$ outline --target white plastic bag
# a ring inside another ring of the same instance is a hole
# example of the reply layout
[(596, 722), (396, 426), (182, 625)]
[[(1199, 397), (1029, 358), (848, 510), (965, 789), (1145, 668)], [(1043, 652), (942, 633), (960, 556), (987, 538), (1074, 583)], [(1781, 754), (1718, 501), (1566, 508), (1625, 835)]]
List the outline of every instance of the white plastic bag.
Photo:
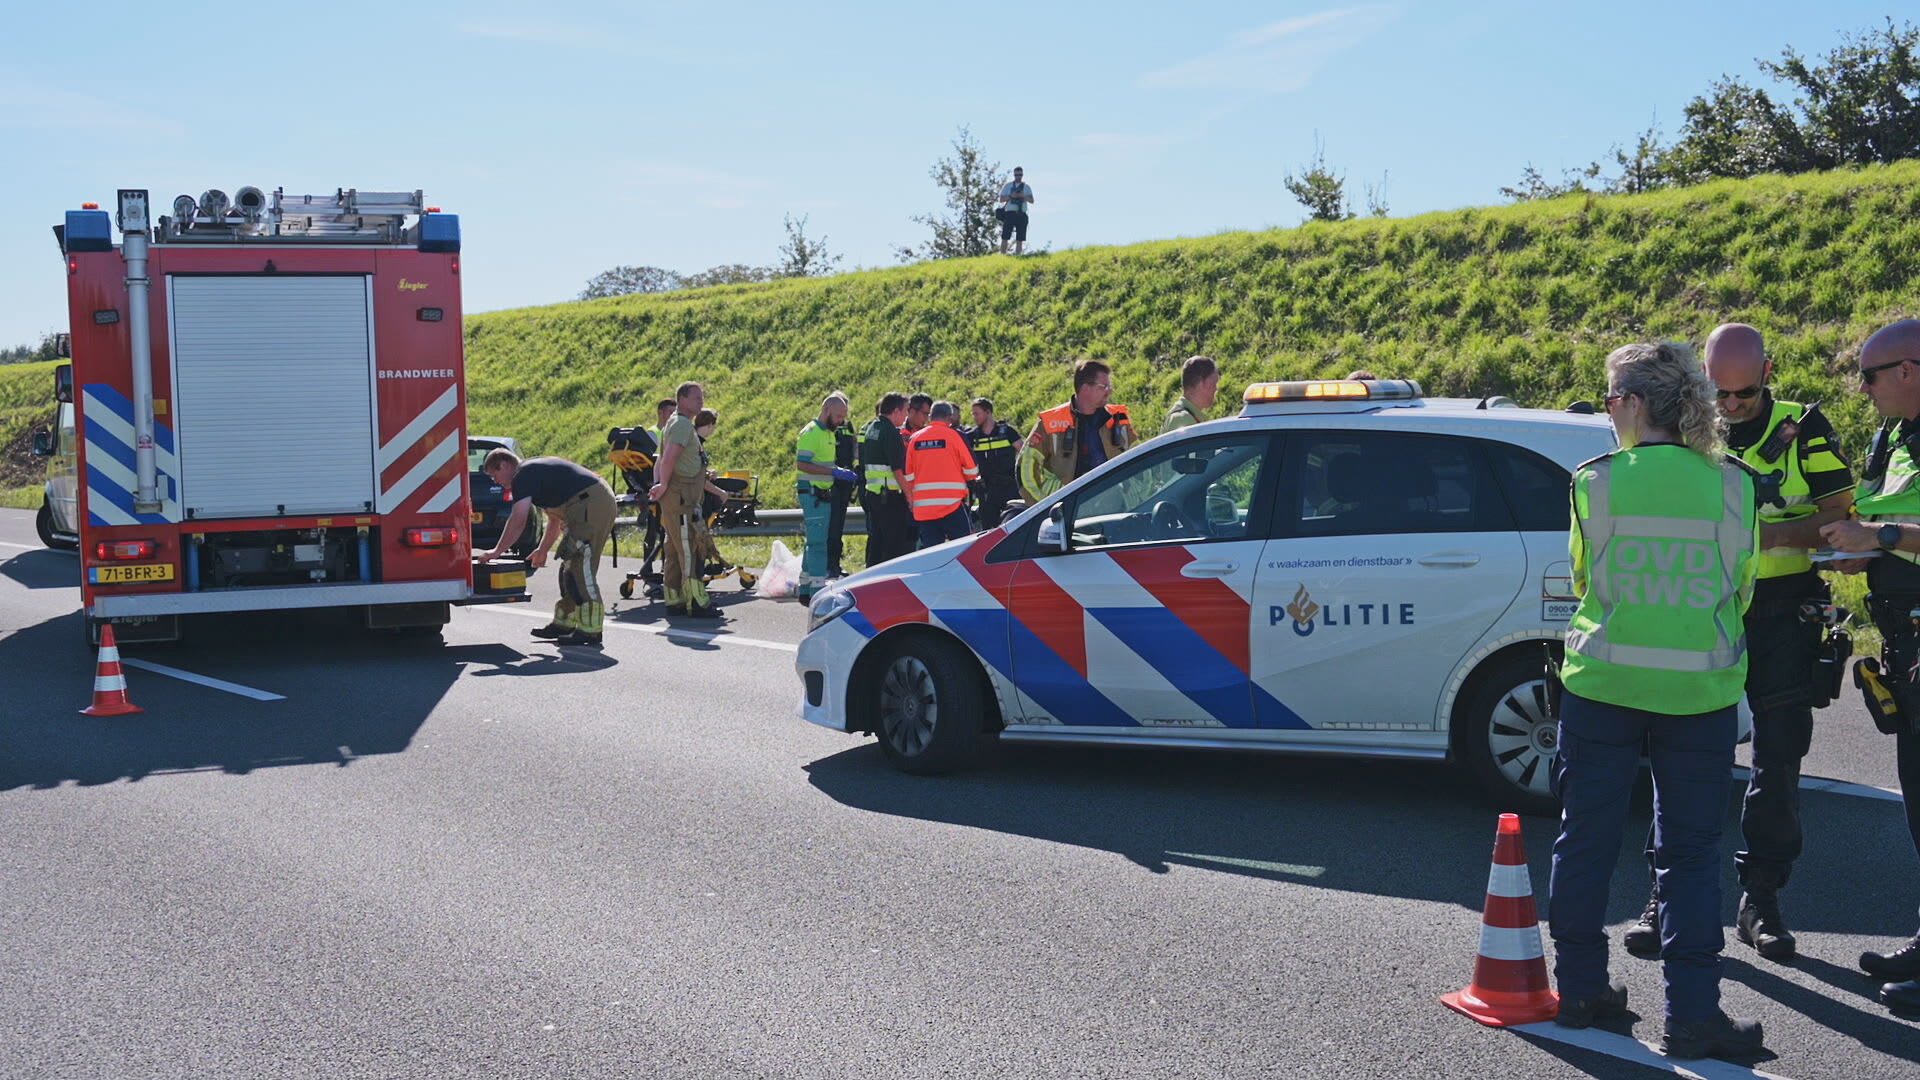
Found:
[(794, 597), (801, 572), (801, 560), (780, 540), (776, 539), (772, 545), (769, 563), (761, 573), (755, 593), (759, 598), (774, 599), (783, 599)]

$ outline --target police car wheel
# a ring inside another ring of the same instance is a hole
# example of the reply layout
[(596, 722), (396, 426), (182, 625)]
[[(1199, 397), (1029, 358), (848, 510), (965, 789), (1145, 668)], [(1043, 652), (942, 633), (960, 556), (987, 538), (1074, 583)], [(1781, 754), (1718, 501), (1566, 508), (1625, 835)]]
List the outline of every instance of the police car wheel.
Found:
[(875, 730), (884, 754), (893, 766), (905, 772), (925, 775), (948, 771), (962, 764), (981, 736), (980, 718), (984, 715), (982, 682), (969, 657), (950, 641), (918, 636), (901, 640), (880, 666), (875, 688)]
[(1547, 709), (1547, 690), (1540, 658), (1526, 654), (1501, 661), (1481, 680), (1459, 721), (1464, 724), (1459, 749), (1465, 764), (1486, 793), (1502, 809), (1537, 815), (1557, 815), (1560, 803), (1549, 785), (1557, 746), (1558, 728)]

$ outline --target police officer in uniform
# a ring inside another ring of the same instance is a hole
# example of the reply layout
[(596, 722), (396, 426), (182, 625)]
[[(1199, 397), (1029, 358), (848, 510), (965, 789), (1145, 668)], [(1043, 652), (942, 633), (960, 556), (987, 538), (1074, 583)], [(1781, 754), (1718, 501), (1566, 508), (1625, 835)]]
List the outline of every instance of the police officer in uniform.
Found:
[(1135, 445), (1136, 437), (1127, 407), (1109, 404), (1113, 389), (1111, 369), (1104, 362), (1088, 359), (1075, 364), (1072, 399), (1042, 412), (1023, 446), (1016, 466), (1023, 495), (1029, 503), (1036, 502), (1106, 461), (1118, 456)]
[[(1832, 563), (1832, 568), (1847, 573), (1867, 572), (1870, 615), (1884, 637), (1879, 664), (1885, 679), (1863, 677), (1864, 660), (1856, 662), (1855, 679), (1868, 694), (1868, 707), (1883, 731), (1895, 735), (1898, 772), (1910, 834), (1920, 854), (1920, 686), (1912, 678), (1916, 655), (1920, 655), (1920, 319), (1892, 323), (1869, 338), (1859, 355), (1861, 385), (1887, 424), (1881, 431), (1862, 475), (1872, 493), (1857, 500), (1856, 509), (1863, 520), (1834, 522), (1821, 529), (1826, 542), (1836, 551), (1856, 553), (1879, 551), (1880, 556)], [(1902, 1015), (1920, 1012), (1920, 934), (1892, 952), (1863, 952), (1859, 962), (1864, 971), (1889, 981), (1880, 990), (1881, 1001)], [(1891, 709), (1876, 709), (1874, 686), (1891, 692)]]
[(863, 431), (860, 454), (864, 484), (861, 499), (867, 525), (866, 563), (869, 568), (914, 550), (917, 537), (905, 495), (906, 446), (900, 429), (907, 419), (909, 399), (904, 393), (890, 392), (883, 395), (876, 406), (876, 414)]
[[(1822, 546), (1819, 527), (1846, 518), (1855, 483), (1837, 448), (1832, 427), (1816, 408), (1775, 399), (1767, 386), (1773, 369), (1758, 330), (1736, 322), (1715, 328), (1706, 343), (1706, 372), (1714, 383), (1730, 450), (1765, 478), (1757, 581), (1753, 603), (1745, 618), (1749, 663), (1746, 693), (1753, 715), (1753, 766), (1741, 816), (1745, 845), (1734, 857), (1744, 892), (1736, 918), (1736, 937), (1770, 960), (1785, 961), (1796, 955), (1796, 941), (1782, 918), (1778, 898), (1803, 847), (1799, 803), (1800, 767), (1811, 743), (1814, 708), (1829, 703), (1812, 679), (1824, 626), (1802, 616), (1802, 607), (1823, 612), (1831, 594), (1812, 566), (1808, 551)], [(1629, 951), (1646, 957), (1660, 954), (1656, 896), (1624, 940)]]
[(1605, 917), (1610, 881), (1644, 751), (1652, 763), (1666, 1007), (1662, 1051), (1675, 1058), (1744, 1055), (1763, 1047), (1758, 1023), (1729, 1018), (1720, 1007), (1721, 930), (1718, 845), (1737, 733), (1737, 703), (1745, 688), (1747, 661), (1741, 619), (1752, 595), (1759, 536), (1752, 472), (1720, 452), (1712, 384), (1688, 347), (1671, 342), (1625, 346), (1609, 355), (1607, 407), (1622, 449), (1583, 464), (1574, 472), (1570, 550), (1578, 607), (1569, 624), (1560, 676), (1564, 689), (1555, 773), (1565, 810), (1555, 845), (1548, 907), (1560, 1001), (1557, 1023), (1578, 1028), (1626, 1011), (1626, 986), (1608, 980)]
[(838, 425), (834, 428), (835, 446), (834, 462), (836, 479), (833, 487), (829, 526), (829, 579), (846, 576), (843, 565), (845, 523), (848, 509), (864, 482), (858, 470), (860, 434), (851, 424), (848, 408), (843, 407)]
[(980, 472), (978, 525), (982, 530), (999, 526), (1007, 502), (1020, 498), (1015, 466), (1019, 452), (1020, 437), (1017, 431), (994, 416), (994, 404), (988, 397), (978, 397), (971, 404), (974, 425), (962, 430)]

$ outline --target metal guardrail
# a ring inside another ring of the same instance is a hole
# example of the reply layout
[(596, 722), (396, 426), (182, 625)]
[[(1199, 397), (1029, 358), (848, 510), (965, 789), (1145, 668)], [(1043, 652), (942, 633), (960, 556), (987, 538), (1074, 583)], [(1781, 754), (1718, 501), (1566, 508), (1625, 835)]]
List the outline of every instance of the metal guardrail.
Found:
[[(756, 511), (757, 525), (741, 527), (730, 527), (720, 531), (720, 536), (791, 536), (804, 534), (803, 512), (798, 509), (772, 509)], [(849, 506), (843, 536), (866, 535), (864, 510), (856, 506)], [(616, 518), (615, 530), (637, 528), (637, 519), (630, 517)]]

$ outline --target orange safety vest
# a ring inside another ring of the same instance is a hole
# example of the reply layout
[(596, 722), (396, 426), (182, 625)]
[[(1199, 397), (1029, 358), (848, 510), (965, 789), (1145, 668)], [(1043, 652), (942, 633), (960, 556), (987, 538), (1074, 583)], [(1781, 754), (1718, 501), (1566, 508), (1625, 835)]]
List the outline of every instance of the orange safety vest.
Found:
[(932, 521), (946, 517), (966, 501), (970, 482), (978, 478), (978, 469), (964, 437), (947, 423), (932, 423), (915, 432), (908, 440), (905, 478), (910, 507), (915, 521)]
[[(1031, 453), (1024, 454), (1021, 469), (1022, 486), (1028, 498), (1035, 501), (1075, 478), (1078, 452), (1077, 444), (1078, 420), (1070, 401), (1041, 412), (1027, 440)], [(1136, 442), (1130, 416), (1125, 406), (1109, 404), (1103, 407), (1107, 415), (1098, 429), (1106, 458), (1110, 460), (1126, 452)], [(1051, 473), (1057, 481), (1049, 485), (1037, 472), (1041, 469)]]

